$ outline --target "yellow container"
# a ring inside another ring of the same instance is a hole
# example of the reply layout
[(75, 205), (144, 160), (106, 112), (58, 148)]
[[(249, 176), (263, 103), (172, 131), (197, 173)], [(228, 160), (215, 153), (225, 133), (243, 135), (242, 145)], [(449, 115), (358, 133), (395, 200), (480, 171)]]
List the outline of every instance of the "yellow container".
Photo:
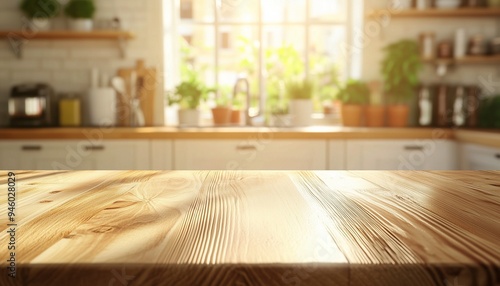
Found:
[(76, 127), (81, 126), (81, 107), (80, 100), (76, 98), (64, 98), (59, 100), (59, 125), (63, 127)]

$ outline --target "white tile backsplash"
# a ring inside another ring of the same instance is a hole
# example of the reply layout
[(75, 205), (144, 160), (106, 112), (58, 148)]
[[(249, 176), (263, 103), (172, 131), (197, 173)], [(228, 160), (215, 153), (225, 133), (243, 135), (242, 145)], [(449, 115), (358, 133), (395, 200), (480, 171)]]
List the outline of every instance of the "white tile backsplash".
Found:
[[(117, 69), (133, 67), (137, 59), (145, 59), (146, 65), (156, 67), (160, 72), (162, 65), (162, 26), (150, 26), (150, 18), (158, 18), (156, 22), (161, 23), (161, 0), (138, 1), (134, 0), (96, 0), (97, 11), (94, 19), (119, 17), (125, 28), (136, 34), (137, 38), (129, 42), (127, 46), (127, 58), (122, 58), (116, 41), (108, 40), (34, 40), (26, 39), (22, 59), (17, 59), (11, 51), (9, 43), (5, 40), (0, 40), (0, 125), (6, 122), (6, 103), (11, 85), (24, 82), (45, 81), (52, 85), (57, 92), (76, 92), (83, 93), (90, 86), (90, 69), (96, 68), (110, 76), (116, 75)], [(9, 0), (0, 2), (0, 30), (20, 30), (23, 24), (23, 16), (19, 9), (19, 1)], [(51, 25), (57, 29), (63, 29), (66, 24), (65, 16), (58, 16)], [(157, 115), (157, 122), (163, 122), (162, 115)], [(158, 82), (158, 89), (160, 92), (162, 84), (161, 78)], [(153, 40), (147, 38), (154, 36)]]

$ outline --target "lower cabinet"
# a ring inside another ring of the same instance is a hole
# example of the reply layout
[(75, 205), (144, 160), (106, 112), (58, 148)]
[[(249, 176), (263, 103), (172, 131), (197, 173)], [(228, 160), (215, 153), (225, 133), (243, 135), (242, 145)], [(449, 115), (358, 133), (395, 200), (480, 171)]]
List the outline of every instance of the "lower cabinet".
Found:
[(455, 170), (459, 168), (473, 170), (500, 170), (500, 149), (490, 148), (472, 144), (459, 144), (450, 140), (342, 140), (298, 139), (240, 140), (230, 139), (218, 140), (204, 139), (202, 140), (102, 140), (98, 141), (78, 140), (0, 140), (0, 169), (8, 170), (189, 170), (346, 170)]
[(462, 169), (467, 170), (500, 170), (500, 148), (495, 148), (483, 146), (475, 144), (461, 144), (460, 147), (461, 161), (461, 165)]
[(295, 170), (327, 170), (327, 140), (281, 140), (272, 139), (268, 140), (174, 140), (174, 168), (184, 170)]
[(107, 140), (100, 142), (90, 142), (86, 140), (42, 140), (10, 141), (0, 142), (0, 168), (6, 170), (119, 170), (150, 169), (150, 144), (148, 140)]
[(150, 145), (151, 149), (151, 165), (150, 169), (155, 170), (173, 170), (173, 144), (172, 140), (152, 140)]
[(348, 140), (346, 144), (346, 168), (349, 170), (455, 170), (459, 168), (457, 156), (458, 152), (456, 142), (448, 140)]

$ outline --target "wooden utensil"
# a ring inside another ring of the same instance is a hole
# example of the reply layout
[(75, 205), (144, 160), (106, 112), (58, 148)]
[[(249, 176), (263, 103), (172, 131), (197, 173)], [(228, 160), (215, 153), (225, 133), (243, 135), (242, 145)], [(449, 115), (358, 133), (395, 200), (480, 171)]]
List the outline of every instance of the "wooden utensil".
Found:
[[(144, 126), (154, 126), (154, 116), (156, 92), (158, 82), (156, 68), (146, 68), (143, 60), (138, 60), (135, 67), (131, 68), (123, 68), (118, 70), (118, 75), (127, 82), (127, 94), (131, 95), (136, 94), (137, 99), (139, 100), (140, 108), (144, 117)], [(131, 110), (132, 112), (131, 100), (127, 101), (120, 97), (118, 107), (118, 126), (131, 126)], [(137, 83), (143, 83), (139, 85), (135, 84), (132, 88), (131, 78), (133, 73), (136, 73)]]

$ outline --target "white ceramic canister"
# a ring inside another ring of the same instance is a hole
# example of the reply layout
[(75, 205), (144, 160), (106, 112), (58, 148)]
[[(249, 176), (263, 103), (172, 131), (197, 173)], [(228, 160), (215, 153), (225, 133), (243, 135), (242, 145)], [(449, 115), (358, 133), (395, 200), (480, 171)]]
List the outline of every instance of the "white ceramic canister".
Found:
[(87, 98), (88, 102), (87, 106), (89, 118), (90, 125), (94, 126), (107, 127), (116, 125), (117, 109), (117, 102), (116, 93), (113, 88), (105, 87), (99, 88), (93, 88), (89, 89)]
[(455, 34), (454, 53), (454, 58), (458, 59), (461, 58), (465, 57), (467, 52), (467, 42), (465, 29), (462, 28), (457, 30)]

